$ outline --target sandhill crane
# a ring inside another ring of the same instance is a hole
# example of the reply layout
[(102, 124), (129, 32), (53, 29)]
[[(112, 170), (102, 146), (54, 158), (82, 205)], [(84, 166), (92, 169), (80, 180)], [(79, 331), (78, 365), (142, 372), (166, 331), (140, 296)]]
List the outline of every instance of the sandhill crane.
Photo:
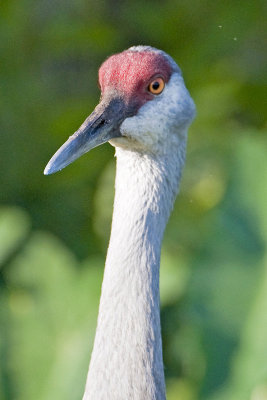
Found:
[(164, 230), (177, 194), (186, 151), (187, 130), (195, 114), (195, 106), (185, 86), (180, 69), (171, 57), (163, 51), (147, 46), (136, 46), (108, 58), (101, 66), (99, 72), (99, 83), (101, 90), (100, 102), (92, 113), (81, 126), (52, 157), (45, 170), (44, 174), (51, 174), (63, 168), (94, 147), (108, 141), (116, 148), (117, 167), (116, 174), (114, 208), (111, 235), (106, 261), (95, 340), (83, 400), (162, 400), (166, 398), (163, 364), (160, 319), (159, 272), (161, 247)]

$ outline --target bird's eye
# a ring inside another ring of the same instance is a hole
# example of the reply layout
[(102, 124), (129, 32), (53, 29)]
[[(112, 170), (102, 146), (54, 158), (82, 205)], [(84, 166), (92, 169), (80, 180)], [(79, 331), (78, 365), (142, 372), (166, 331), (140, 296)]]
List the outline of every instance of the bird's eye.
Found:
[(165, 83), (163, 79), (159, 77), (159, 78), (154, 79), (149, 85), (148, 88), (149, 92), (156, 95), (160, 94), (163, 90), (165, 86)]

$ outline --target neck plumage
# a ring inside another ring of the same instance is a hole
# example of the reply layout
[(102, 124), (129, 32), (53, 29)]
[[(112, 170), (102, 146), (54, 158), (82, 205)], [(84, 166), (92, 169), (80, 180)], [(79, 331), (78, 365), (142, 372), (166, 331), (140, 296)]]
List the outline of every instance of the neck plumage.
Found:
[(162, 354), (159, 299), (159, 274), (161, 243), (165, 227), (177, 193), (185, 154), (185, 142), (175, 153), (173, 148), (170, 155), (158, 157), (118, 148), (116, 149), (117, 163), (114, 209), (110, 242), (106, 262), (94, 348), (92, 353), (84, 400), (165, 400), (165, 387)]

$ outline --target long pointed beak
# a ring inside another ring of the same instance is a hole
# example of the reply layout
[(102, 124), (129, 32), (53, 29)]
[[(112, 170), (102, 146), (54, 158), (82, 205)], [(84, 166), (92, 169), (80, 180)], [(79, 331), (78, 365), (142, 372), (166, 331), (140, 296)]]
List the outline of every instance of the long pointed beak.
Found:
[(114, 97), (109, 100), (103, 99), (88, 118), (84, 122), (81, 126), (59, 149), (50, 160), (45, 169), (43, 174), (48, 175), (54, 173), (62, 169), (93, 148), (106, 142), (113, 138), (121, 136), (118, 128), (127, 115), (127, 108), (120, 97)]

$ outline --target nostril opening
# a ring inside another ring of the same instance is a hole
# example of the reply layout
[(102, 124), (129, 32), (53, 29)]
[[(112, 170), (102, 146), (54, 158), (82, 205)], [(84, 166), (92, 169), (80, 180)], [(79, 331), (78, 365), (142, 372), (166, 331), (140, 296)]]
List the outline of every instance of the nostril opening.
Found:
[(103, 119), (99, 122), (98, 127), (100, 127), (106, 124), (108, 122), (104, 119)]
[(93, 122), (94, 123), (90, 126), (94, 129), (98, 129), (105, 125), (107, 122), (106, 120), (101, 118), (102, 119), (98, 118)]

